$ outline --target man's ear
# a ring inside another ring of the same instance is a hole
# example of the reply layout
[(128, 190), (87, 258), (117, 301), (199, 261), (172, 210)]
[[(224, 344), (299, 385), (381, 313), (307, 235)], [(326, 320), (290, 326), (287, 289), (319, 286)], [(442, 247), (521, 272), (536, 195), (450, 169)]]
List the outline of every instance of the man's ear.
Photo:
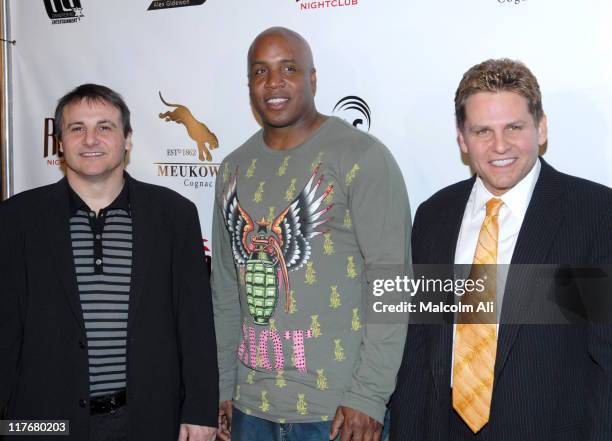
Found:
[(463, 131), (460, 127), (457, 127), (457, 141), (462, 152), (463, 153), (467, 155), (468, 153), (468, 147), (466, 143), (464, 138)]
[(544, 145), (547, 141), (547, 119), (546, 115), (543, 115), (537, 125), (538, 137), (538, 145), (540, 146)]
[(126, 152), (130, 151), (131, 150), (133, 146), (132, 139), (132, 132), (131, 132), (127, 135), (125, 143), (125, 148)]
[(316, 69), (313, 67), (310, 74), (310, 79), (311, 87), (313, 92), (313, 96), (316, 95), (317, 83)]

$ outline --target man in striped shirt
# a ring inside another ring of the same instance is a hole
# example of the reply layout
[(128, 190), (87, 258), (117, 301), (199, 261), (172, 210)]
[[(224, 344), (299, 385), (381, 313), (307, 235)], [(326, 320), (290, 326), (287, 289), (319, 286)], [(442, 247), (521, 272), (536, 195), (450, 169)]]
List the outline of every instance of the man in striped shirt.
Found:
[[(126, 154), (132, 147), (129, 111), (120, 95), (104, 86), (84, 83), (59, 100), (55, 116), (56, 132), (65, 161), (66, 178), (58, 183), (19, 194), (0, 206), (1, 255), (0, 328), (0, 415), (10, 419), (61, 419), (70, 421), (70, 438), (113, 441), (149, 439), (189, 441), (211, 441), (215, 437), (218, 396), (216, 351), (210, 295), (197, 212), (193, 204), (172, 191), (136, 181), (124, 171)], [(58, 275), (64, 285), (52, 282)]]

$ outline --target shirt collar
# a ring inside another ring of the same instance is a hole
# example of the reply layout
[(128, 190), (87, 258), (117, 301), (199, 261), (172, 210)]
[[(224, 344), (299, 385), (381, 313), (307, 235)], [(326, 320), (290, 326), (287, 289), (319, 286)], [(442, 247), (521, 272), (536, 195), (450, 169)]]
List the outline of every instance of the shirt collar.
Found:
[[(129, 212), (130, 208), (129, 187), (127, 179), (127, 174), (124, 173), (124, 184), (122, 190), (112, 203), (102, 210), (115, 209), (123, 209)], [(78, 210), (88, 211), (92, 211), (88, 206), (72, 188), (69, 184), (67, 179), (65, 180), (69, 195), (70, 214), (72, 215), (76, 214)]]
[(538, 179), (541, 167), (540, 159), (538, 158), (528, 174), (512, 188), (501, 196), (495, 196), (486, 188), (481, 178), (477, 176), (474, 188), (475, 196), (472, 215), (476, 216), (479, 211), (484, 209), (488, 200), (495, 197), (501, 198), (505, 206), (509, 209), (511, 214), (516, 216), (523, 217), (526, 212), (536, 184)]

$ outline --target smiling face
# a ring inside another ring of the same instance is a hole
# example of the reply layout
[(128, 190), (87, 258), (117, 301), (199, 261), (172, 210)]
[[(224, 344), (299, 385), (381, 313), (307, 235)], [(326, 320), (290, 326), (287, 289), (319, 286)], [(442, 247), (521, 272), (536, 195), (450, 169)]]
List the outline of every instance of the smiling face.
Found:
[(465, 121), (462, 128), (458, 129), (458, 139), (462, 152), (468, 155), (471, 165), (486, 187), (492, 194), (499, 196), (511, 189), (527, 175), (537, 160), (540, 145), (545, 144), (547, 137), (547, 128), (545, 115), (537, 123), (528, 110), (528, 100), (518, 93), (504, 91), (500, 92), (479, 92), (469, 97), (465, 103)]
[(305, 42), (293, 35), (281, 32), (270, 32), (259, 35), (249, 50), (248, 65), (249, 90), (251, 102), (255, 110), (261, 118), (264, 128), (296, 128), (315, 119), (317, 114), (314, 102), (314, 96), (316, 89), (316, 75), (313, 65), (310, 51)]
[(103, 182), (113, 179), (120, 179), (123, 174), (125, 155), (131, 148), (131, 133), (125, 136), (122, 124), (120, 110), (116, 107), (103, 100), (89, 100), (83, 99), (66, 105), (63, 112), (60, 146), (63, 152), (66, 166), (66, 174), (69, 180), (74, 179), (91, 182)]

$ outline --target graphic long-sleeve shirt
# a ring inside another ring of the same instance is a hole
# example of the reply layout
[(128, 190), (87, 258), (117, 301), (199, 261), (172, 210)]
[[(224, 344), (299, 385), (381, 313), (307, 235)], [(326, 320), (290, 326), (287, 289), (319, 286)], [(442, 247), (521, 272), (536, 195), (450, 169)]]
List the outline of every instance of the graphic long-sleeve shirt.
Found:
[(247, 414), (282, 423), (323, 421), (332, 420), (338, 405), (353, 407), (382, 422), (386, 404), (393, 389), (402, 355), (406, 328), (405, 324), (368, 324), (365, 320), (364, 287), (373, 276), (365, 269), (381, 265), (406, 265), (409, 259), (410, 215), (407, 195), (401, 172), (389, 151), (377, 139), (354, 128), (338, 118), (330, 117), (307, 141), (292, 149), (281, 151), (266, 147), (261, 130), (223, 160), (216, 184), (216, 200), (213, 219), (213, 270), (212, 281), (220, 376), (221, 400), (233, 399), (236, 407)]

